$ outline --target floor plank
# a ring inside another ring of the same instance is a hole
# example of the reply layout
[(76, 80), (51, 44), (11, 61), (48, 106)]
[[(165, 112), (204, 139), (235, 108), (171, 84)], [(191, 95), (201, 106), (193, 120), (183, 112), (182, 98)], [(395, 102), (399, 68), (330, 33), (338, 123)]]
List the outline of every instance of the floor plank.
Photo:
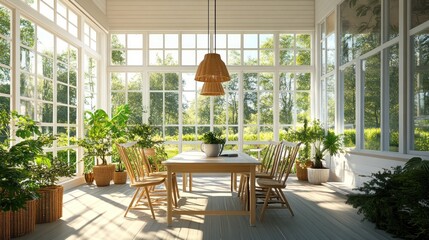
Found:
[[(296, 215), (292, 217), (287, 209), (268, 209), (262, 223), (258, 219), (255, 227), (250, 227), (247, 216), (186, 216), (173, 217), (173, 227), (167, 227), (166, 220), (166, 206), (158, 206), (156, 212), (156, 220), (152, 219), (149, 210), (131, 210), (127, 217), (123, 217), (124, 212), (130, 201), (134, 190), (127, 185), (112, 185), (108, 187), (100, 187), (84, 185), (66, 191), (64, 195), (64, 207), (62, 219), (52, 223), (38, 224), (34, 232), (18, 239), (41, 239), (45, 240), (68, 239), (90, 240), (97, 239), (117, 240), (124, 239), (250, 239), (347, 239), (393, 239), (388, 234), (375, 228), (374, 224), (361, 221), (362, 216), (356, 214), (356, 210), (345, 204), (346, 197), (325, 186), (318, 186), (299, 181), (293, 176), (289, 179), (285, 193)], [(220, 209), (237, 210), (241, 209), (240, 202), (235, 193), (230, 192), (230, 180), (229, 175), (194, 175), (193, 182), (193, 192), (181, 192), (180, 208), (198, 209)], [(257, 209), (257, 218), (259, 218), (260, 205)], [(180, 186), (182, 178), (178, 178)]]

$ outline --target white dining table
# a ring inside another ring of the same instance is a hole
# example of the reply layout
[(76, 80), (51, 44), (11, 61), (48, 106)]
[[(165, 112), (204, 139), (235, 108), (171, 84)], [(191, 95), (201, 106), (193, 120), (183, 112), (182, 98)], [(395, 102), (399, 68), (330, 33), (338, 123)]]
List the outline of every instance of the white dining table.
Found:
[[(202, 152), (183, 152), (163, 162), (167, 170), (167, 222), (168, 226), (172, 225), (173, 216), (180, 215), (248, 215), (250, 226), (255, 226), (256, 219), (255, 176), (255, 172), (256, 166), (260, 165), (261, 163), (247, 154), (240, 152), (227, 151), (228, 154), (237, 154), (237, 157), (208, 157)], [(250, 194), (249, 201), (250, 205), (249, 210), (183, 210), (173, 207), (172, 192), (172, 174), (177, 172), (182, 173), (249, 173), (249, 180)]]

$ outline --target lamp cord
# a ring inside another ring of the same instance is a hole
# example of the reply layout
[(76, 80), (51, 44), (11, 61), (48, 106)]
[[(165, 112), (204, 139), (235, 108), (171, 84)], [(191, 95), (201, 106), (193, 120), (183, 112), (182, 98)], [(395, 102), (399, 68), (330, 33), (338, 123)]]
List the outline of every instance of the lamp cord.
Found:
[(214, 0), (214, 5), (215, 3), (214, 8), (214, 51), (216, 54), (216, 33), (217, 35), (216, 28), (216, 24), (217, 26), (216, 21), (217, 17), (216, 16), (217, 14), (216, 5), (217, 7), (216, 0)]
[(210, 0), (208, 0), (208, 9), (207, 13), (208, 11), (207, 17), (208, 15), (208, 28), (207, 26), (208, 31), (207, 35), (208, 39), (207, 38), (208, 46), (208, 53), (210, 53), (210, 40), (209, 42), (210, 36)]

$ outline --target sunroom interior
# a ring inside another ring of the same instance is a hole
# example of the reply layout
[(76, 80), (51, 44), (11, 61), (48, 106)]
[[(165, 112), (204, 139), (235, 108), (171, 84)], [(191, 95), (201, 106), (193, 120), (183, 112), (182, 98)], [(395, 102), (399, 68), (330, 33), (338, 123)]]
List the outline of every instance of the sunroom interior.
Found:
[[(112, 114), (119, 105), (128, 104), (133, 112), (130, 119), (134, 123), (150, 123), (158, 128), (157, 136), (163, 141), (169, 156), (182, 152), (199, 149), (203, 133), (214, 130), (220, 130), (227, 139), (226, 148), (243, 152), (264, 147), (270, 141), (282, 140), (287, 131), (302, 126), (304, 119), (318, 119), (324, 127), (344, 135), (346, 152), (326, 158), (324, 165), (330, 169), (330, 182), (339, 182), (350, 188), (362, 185), (371, 173), (394, 166), (402, 165), (413, 156), (429, 157), (429, 1), (411, 0), (268, 0), (218, 0), (216, 8), (217, 24), (213, 23), (214, 13), (206, 8), (215, 1), (185, 0), (0, 0), (0, 104), (10, 110), (15, 110), (38, 121), (44, 132), (65, 136), (68, 141), (57, 141), (47, 150), (75, 167), (75, 177), (62, 181), (63, 186), (68, 189), (84, 184), (82, 156), (84, 151), (69, 139), (84, 137), (84, 112), (101, 108)], [(208, 97), (199, 94), (203, 84), (194, 80), (196, 69), (206, 53), (215, 51), (220, 54), (228, 69), (232, 80), (223, 84), (225, 95)]]

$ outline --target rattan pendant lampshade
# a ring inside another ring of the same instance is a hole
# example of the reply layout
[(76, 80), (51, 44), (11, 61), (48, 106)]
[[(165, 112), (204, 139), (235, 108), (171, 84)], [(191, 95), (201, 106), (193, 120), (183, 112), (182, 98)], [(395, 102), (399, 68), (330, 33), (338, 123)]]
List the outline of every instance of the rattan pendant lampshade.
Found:
[[(211, 96), (224, 95), (224, 90), (221, 82), (225, 82), (230, 80), (230, 76), (225, 64), (222, 60), (219, 54), (216, 53), (216, 0), (214, 2), (214, 38), (215, 40), (214, 45), (215, 53), (207, 53), (204, 57), (203, 61), (199, 65), (195, 76), (195, 80), (200, 82), (204, 82), (200, 95)], [(209, 20), (210, 12), (210, 0), (208, 0), (208, 37), (210, 34), (210, 18)], [(208, 45), (208, 51), (210, 48)]]
[(224, 89), (221, 83), (219, 82), (204, 82), (204, 83), (201, 90), (200, 95), (207, 96), (216, 96), (223, 95), (225, 94)]

